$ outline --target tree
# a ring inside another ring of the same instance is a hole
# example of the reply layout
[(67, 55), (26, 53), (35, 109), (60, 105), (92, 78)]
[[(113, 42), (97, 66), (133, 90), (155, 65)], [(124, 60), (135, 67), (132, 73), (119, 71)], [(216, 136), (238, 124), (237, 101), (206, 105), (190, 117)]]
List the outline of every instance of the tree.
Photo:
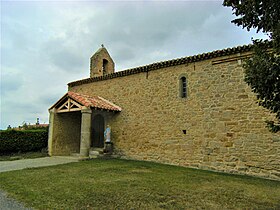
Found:
[(223, 5), (228, 7), (232, 7), (233, 14), (237, 16), (237, 18), (231, 21), (238, 26), (241, 26), (249, 31), (253, 28), (257, 30), (257, 32), (261, 31), (268, 34), (270, 41), (265, 40), (253, 40), (254, 46), (254, 53), (251, 59), (246, 62), (244, 66), (245, 70), (245, 82), (251, 87), (253, 92), (257, 94), (258, 104), (270, 110), (271, 112), (276, 114), (276, 121), (266, 121), (268, 126), (272, 132), (276, 132), (280, 131), (280, 4), (279, 0), (224, 0)]
[(24, 121), (22, 124), (22, 126), (23, 130), (27, 130), (28, 128), (28, 124)]

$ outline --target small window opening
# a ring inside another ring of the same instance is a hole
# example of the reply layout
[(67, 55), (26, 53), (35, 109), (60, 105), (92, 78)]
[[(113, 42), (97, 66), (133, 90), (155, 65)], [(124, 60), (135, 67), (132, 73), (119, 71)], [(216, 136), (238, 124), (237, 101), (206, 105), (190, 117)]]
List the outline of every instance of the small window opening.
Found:
[(103, 65), (102, 66), (103, 74), (107, 73), (108, 67), (108, 60), (104, 59), (103, 60)]
[(186, 98), (187, 96), (187, 82), (186, 77), (183, 77), (179, 80), (181, 80), (180, 83), (181, 94), (180, 94), (182, 98)]

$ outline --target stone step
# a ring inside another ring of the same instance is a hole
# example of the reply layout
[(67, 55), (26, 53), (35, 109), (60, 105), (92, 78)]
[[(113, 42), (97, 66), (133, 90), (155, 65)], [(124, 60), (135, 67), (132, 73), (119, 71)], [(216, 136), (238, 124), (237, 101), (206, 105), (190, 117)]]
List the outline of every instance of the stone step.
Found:
[(90, 148), (90, 151), (101, 151), (99, 152), (103, 151), (103, 148)]
[(114, 158), (118, 157), (117, 155), (106, 153), (103, 152), (104, 149), (102, 148), (91, 148), (89, 152), (89, 158)]
[(79, 157), (80, 155), (80, 153), (71, 153), (71, 156), (75, 157)]
[(90, 154), (94, 155), (103, 154), (103, 148), (92, 148), (89, 150), (89, 154)]
[(90, 153), (89, 157), (90, 159), (101, 158), (108, 159), (113, 158), (117, 158), (119, 157), (111, 154), (106, 154), (92, 155)]
[(98, 151), (91, 151), (90, 150), (89, 155), (102, 155), (102, 153)]
[[(120, 158), (120, 156), (115, 154), (109, 154), (103, 153), (103, 148), (91, 148), (89, 152), (89, 158)], [(71, 153), (71, 156), (74, 157), (80, 157), (80, 153)]]
[(102, 156), (103, 154), (103, 148), (91, 148), (89, 152), (89, 158), (98, 158)]

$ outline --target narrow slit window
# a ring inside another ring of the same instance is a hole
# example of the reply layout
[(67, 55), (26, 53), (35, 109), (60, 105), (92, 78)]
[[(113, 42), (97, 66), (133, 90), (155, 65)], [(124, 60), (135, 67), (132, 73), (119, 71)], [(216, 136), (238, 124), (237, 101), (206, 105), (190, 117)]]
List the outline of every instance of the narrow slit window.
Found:
[(181, 89), (180, 87), (181, 91), (181, 96), (182, 98), (186, 98), (187, 96), (187, 82), (186, 77), (182, 77), (181, 80)]

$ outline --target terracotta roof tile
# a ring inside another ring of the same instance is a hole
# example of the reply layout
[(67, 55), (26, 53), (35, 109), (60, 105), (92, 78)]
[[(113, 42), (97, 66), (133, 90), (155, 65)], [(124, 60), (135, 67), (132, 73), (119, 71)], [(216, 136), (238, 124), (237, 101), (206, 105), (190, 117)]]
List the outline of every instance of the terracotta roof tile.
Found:
[[(162, 68), (179, 65), (194, 62), (200, 61), (213, 58), (234, 54), (236, 53), (247, 52), (251, 51), (253, 49), (253, 45), (249, 43), (249, 45), (238, 46), (236, 47), (223, 49), (201, 54), (190, 56), (175, 59), (159, 62), (154, 63), (147, 65), (121, 71), (113, 73), (103, 76), (96, 77), (79, 80), (69, 83), (68, 86), (71, 87), (98, 81), (110, 79), (118, 77), (127, 76), (133, 74), (155, 70)], [(266, 42), (268, 48), (272, 47), (272, 43), (270, 42)]]
[(122, 110), (121, 107), (120, 107), (109, 101), (99, 96), (90, 96), (69, 91), (67, 94), (68, 96), (79, 103), (84, 106), (89, 107), (95, 108), (108, 110), (113, 111), (120, 111)]

